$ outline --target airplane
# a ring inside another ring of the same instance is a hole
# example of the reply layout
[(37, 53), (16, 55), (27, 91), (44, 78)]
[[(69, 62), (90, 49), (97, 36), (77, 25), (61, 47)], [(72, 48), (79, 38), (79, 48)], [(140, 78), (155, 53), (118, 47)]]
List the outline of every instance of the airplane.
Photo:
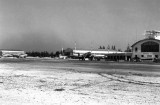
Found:
[(19, 57), (17, 58), (26, 58), (27, 56), (27, 54), (22, 54), (18, 55)]
[(92, 60), (96, 60), (99, 61), (101, 59), (105, 59), (107, 57), (107, 53), (106, 55), (103, 51), (85, 51), (81, 50), (80, 52), (80, 50), (78, 51), (74, 50), (73, 52), (73, 56), (71, 57), (76, 58), (78, 58), (80, 60), (86, 60), (86, 58), (87, 58), (92, 61)]
[(4, 54), (1, 56), (6, 57), (11, 57), (22, 58), (26, 58), (27, 56), (27, 54), (18, 54), (20, 55), (16, 54)]
[(3, 57), (13, 57), (13, 55), (11, 54), (2, 54)]
[(88, 52), (81, 55), (79, 53), (78, 55), (79, 60), (81, 60), (85, 61), (86, 57), (87, 58), (92, 61), (93, 59), (93, 54), (92, 56), (91, 52)]
[(59, 58), (62, 59), (66, 59), (67, 57), (68, 56), (60, 55), (59, 54)]

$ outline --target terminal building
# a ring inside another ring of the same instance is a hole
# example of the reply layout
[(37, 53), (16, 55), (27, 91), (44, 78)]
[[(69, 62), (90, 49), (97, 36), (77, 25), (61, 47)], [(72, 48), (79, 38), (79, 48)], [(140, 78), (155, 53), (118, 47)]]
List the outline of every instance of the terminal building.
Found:
[(158, 33), (159, 34), (160, 32), (156, 31), (146, 31), (146, 35), (145, 33), (146, 38), (137, 42), (132, 45), (132, 58), (137, 58), (141, 60), (152, 60), (160, 58), (160, 40), (158, 39), (156, 39)]
[(146, 39), (140, 40), (138, 41), (131, 46), (132, 47), (132, 51), (130, 52), (111, 51), (105, 50), (102, 51), (98, 50), (91, 50), (93, 51), (87, 50), (73, 50), (73, 55), (75, 56), (82, 55), (88, 52), (90, 52), (94, 57), (98, 57), (98, 56), (105, 59), (106, 60), (110, 60), (115, 61), (124, 60), (128, 61), (138, 59), (141, 61), (142, 60), (152, 60), (152, 61), (156, 59), (160, 59), (160, 38), (158, 39), (157, 37), (159, 33), (160, 35), (160, 31), (156, 31), (152, 30), (153, 31), (146, 31), (145, 38)]
[(141, 59), (142, 60), (152, 60), (156, 58), (159, 58), (160, 56), (160, 49), (159, 51), (160, 47), (160, 40), (154, 39), (143, 39), (145, 40), (141, 40), (132, 45), (132, 53), (133, 51), (132, 56), (132, 58), (137, 58), (137, 57)]

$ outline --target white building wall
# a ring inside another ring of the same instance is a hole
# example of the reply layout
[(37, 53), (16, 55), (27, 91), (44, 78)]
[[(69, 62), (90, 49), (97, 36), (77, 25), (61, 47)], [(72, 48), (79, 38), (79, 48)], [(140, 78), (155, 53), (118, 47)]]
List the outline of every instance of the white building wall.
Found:
[[(157, 56), (158, 54), (159, 59), (160, 57), (160, 41), (156, 40), (151, 39), (153, 40), (151, 40), (148, 39), (144, 40), (138, 43), (132, 47), (133, 52), (132, 57), (133, 59), (137, 54), (137, 58), (138, 57), (141, 59), (154, 59), (156, 54)], [(149, 42), (147, 41), (152, 41), (158, 43), (159, 45), (159, 52), (141, 52), (141, 45), (146, 42)], [(137, 51), (135, 50), (137, 47), (138, 50)]]
[(20, 51), (6, 50), (0, 50), (0, 56), (5, 57), (13, 56), (22, 57), (26, 57), (28, 55), (24, 52), (26, 51)]

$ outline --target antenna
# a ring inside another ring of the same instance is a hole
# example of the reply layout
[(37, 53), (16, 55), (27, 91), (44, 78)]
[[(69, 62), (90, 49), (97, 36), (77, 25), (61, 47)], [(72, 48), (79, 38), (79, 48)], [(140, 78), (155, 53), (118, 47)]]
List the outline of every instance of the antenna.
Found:
[(137, 41), (137, 26), (136, 28), (136, 43)]
[(63, 47), (63, 41), (61, 47), (62, 49), (61, 50), (63, 56), (63, 49), (64, 45)]
[(63, 46), (62, 48), (62, 56), (63, 54)]
[(91, 52), (93, 49), (93, 44), (91, 40)]
[(75, 42), (75, 51), (76, 49), (76, 40)]

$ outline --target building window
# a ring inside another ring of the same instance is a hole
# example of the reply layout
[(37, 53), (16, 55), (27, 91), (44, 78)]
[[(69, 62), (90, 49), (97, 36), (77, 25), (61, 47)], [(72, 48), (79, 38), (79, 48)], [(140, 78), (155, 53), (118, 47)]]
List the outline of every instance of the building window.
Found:
[(152, 55), (147, 55), (147, 58), (152, 58)]
[(141, 55), (141, 57), (144, 57), (144, 55)]
[(155, 42), (150, 41), (143, 43), (141, 46), (141, 52), (159, 52), (159, 44)]
[(155, 55), (155, 58), (158, 58), (158, 55)]
[(138, 50), (137, 46), (135, 49), (135, 52), (139, 51)]

